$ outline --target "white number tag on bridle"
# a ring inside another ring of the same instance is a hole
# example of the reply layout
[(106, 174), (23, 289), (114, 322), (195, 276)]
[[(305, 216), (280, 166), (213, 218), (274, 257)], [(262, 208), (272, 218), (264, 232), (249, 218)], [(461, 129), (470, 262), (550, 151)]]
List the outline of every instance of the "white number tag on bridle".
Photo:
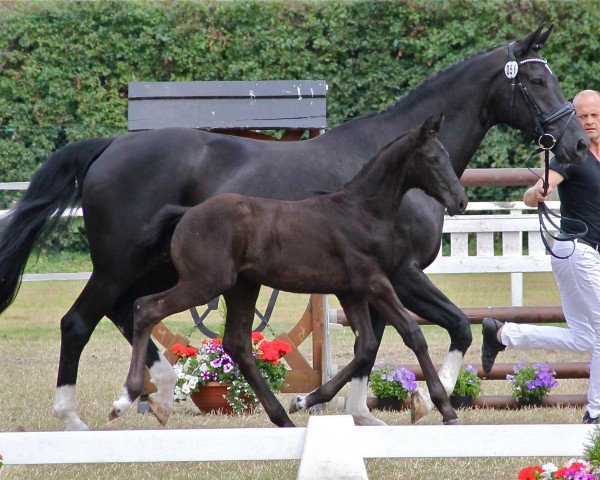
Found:
[(504, 69), (506, 77), (510, 79), (514, 79), (517, 75), (518, 71), (518, 63), (515, 61), (511, 61), (507, 62)]

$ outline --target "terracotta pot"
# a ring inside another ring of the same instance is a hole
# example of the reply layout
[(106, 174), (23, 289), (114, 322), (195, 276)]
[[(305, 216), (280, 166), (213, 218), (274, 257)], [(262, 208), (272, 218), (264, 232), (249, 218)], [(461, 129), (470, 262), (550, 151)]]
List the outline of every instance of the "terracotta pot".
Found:
[(227, 402), (224, 397), (227, 393), (230, 384), (223, 384), (216, 382), (210, 382), (206, 385), (201, 387), (198, 391), (191, 394), (190, 398), (201, 412), (211, 413), (232, 414), (233, 412), (232, 407)]
[(457, 409), (461, 409), (470, 408), (472, 405), (472, 398), (468, 395), (450, 395), (449, 399), (451, 404), (453, 408)]

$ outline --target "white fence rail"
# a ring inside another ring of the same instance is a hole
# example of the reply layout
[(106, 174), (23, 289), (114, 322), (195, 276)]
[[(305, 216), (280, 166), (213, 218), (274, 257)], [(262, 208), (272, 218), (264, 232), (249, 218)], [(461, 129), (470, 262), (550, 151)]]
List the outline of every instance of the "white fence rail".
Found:
[[(367, 479), (364, 458), (486, 457), (581, 457), (588, 442), (595, 429), (595, 425), (571, 424), (515, 425), (403, 426), (355, 427), (352, 418), (346, 415), (334, 416), (311, 416), (306, 428), (252, 428), (230, 429), (121, 431), (63, 432), (16, 432), (0, 433), (0, 451), (7, 466), (13, 465), (140, 462), (299, 460), (298, 480), (355, 479)], [(181, 444), (197, 447), (181, 449)]]

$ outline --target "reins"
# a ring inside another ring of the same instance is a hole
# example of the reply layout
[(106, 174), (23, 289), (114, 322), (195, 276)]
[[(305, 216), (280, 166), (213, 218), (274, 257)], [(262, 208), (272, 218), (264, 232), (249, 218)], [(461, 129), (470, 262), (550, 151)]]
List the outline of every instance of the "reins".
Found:
[[(560, 142), (565, 131), (575, 114), (575, 110), (572, 103), (568, 102), (557, 108), (544, 117), (537, 103), (519, 77), (519, 65), (530, 63), (543, 63), (552, 75), (547, 60), (542, 58), (531, 58), (517, 61), (514, 52), (514, 41), (508, 45), (508, 60), (504, 69), (506, 77), (512, 80), (512, 96), (510, 106), (510, 114), (512, 118), (517, 86), (522, 94), (535, 122), (535, 131), (538, 135), (538, 146), (528, 158), (527, 162), (533, 157), (543, 152), (544, 158), (543, 196), (546, 197), (549, 186), (549, 169), (550, 153)], [(540, 226), (540, 235), (547, 252), (556, 258), (563, 259), (570, 257), (575, 250), (575, 240), (582, 237), (587, 233), (588, 229), (584, 222), (575, 219), (563, 218), (583, 224), (583, 231), (575, 234), (562, 233), (555, 236), (549, 232), (546, 222), (560, 232), (560, 226), (550, 217), (562, 218), (546, 206), (545, 202), (538, 202), (538, 214)], [(573, 249), (571, 253), (565, 256), (556, 255), (547, 241), (546, 234), (556, 241), (572, 241)], [(557, 137), (545, 131), (544, 127), (568, 115), (568, 119)]]

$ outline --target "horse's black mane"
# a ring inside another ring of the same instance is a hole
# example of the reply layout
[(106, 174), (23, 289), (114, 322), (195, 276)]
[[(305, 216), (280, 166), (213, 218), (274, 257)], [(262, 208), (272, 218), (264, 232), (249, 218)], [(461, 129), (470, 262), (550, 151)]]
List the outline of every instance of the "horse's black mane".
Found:
[(424, 81), (411, 90), (404, 96), (400, 98), (395, 102), (384, 109), (379, 111), (372, 111), (358, 117), (350, 118), (345, 121), (357, 120), (369, 118), (390, 112), (394, 110), (401, 104), (411, 101), (415, 98), (422, 98), (423, 92), (431, 88), (432, 83), (441, 76), (452, 73), (467, 62), (492, 51), (500, 47), (505, 46), (504, 44), (498, 44), (486, 48), (477, 52), (450, 65), (439, 71), (433, 73)]

